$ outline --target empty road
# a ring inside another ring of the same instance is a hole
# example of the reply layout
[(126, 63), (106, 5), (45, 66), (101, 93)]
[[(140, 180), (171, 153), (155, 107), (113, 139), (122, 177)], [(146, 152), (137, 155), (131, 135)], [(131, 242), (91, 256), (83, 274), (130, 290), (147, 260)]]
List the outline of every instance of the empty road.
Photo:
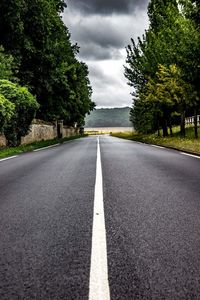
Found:
[(114, 300), (122, 299), (139, 300), (200, 300), (200, 159), (177, 151), (151, 146), (107, 136), (84, 138), (39, 151), (23, 154), (8, 160), (0, 160), (0, 300), (26, 299), (49, 300), (65, 299)]

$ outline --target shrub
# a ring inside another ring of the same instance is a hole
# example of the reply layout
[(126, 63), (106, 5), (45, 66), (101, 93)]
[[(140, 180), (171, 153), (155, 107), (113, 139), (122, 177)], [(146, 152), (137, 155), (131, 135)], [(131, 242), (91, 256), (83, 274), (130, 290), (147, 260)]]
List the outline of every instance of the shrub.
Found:
[(21, 141), (21, 137), (25, 136), (28, 133), (30, 125), (32, 121), (35, 116), (36, 111), (39, 107), (35, 97), (30, 93), (26, 87), (22, 87), (7, 80), (0, 80), (0, 93), (7, 99), (15, 105), (15, 111), (14, 115), (10, 119), (4, 127), (4, 133), (7, 139), (9, 146), (14, 146), (19, 145)]
[(15, 106), (15, 105), (8, 100), (2, 95), (0, 93), (0, 132), (2, 132), (4, 128), (4, 127), (14, 114)]

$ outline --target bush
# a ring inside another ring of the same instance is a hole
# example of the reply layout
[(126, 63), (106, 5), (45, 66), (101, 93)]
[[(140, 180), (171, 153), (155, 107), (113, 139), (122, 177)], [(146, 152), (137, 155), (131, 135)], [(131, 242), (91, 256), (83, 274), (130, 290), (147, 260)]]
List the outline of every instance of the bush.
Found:
[(0, 132), (2, 132), (4, 127), (6, 124), (11, 118), (14, 115), (15, 105), (9, 101), (2, 95), (0, 93)]
[(19, 145), (21, 141), (21, 137), (25, 136), (28, 133), (30, 125), (32, 121), (35, 116), (36, 111), (39, 107), (35, 97), (30, 93), (26, 87), (22, 87), (7, 80), (0, 80), (0, 93), (7, 99), (15, 105), (15, 112), (14, 114), (4, 127), (4, 133), (7, 139), (9, 146), (14, 146)]

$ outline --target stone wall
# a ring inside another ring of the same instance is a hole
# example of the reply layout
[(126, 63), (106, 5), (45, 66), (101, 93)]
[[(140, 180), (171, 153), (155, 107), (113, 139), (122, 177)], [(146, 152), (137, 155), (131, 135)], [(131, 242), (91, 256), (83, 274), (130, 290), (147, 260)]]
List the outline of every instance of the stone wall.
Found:
[(0, 134), (0, 147), (5, 147), (6, 145), (6, 139), (4, 135), (2, 134)]
[(33, 124), (31, 125), (29, 134), (24, 137), (22, 137), (21, 143), (22, 145), (44, 140), (49, 140), (53, 139), (57, 137), (57, 126), (53, 124), (46, 124), (42, 123), (44, 124)]
[[(28, 144), (39, 141), (45, 140), (49, 140), (57, 138), (58, 134), (58, 126), (59, 128), (59, 133), (60, 137), (69, 137), (75, 135), (77, 135), (79, 130), (76, 128), (71, 127), (63, 126), (62, 122), (57, 124), (58, 123), (51, 123), (45, 122), (41, 120), (33, 120), (31, 127), (30, 125), (30, 129), (29, 134), (22, 138), (21, 143), (23, 145)], [(0, 147), (6, 146), (6, 140), (4, 135), (0, 135)]]
[(64, 126), (63, 127), (62, 131), (63, 129), (63, 137), (69, 137), (75, 135), (79, 134), (78, 133), (78, 129), (76, 128)]

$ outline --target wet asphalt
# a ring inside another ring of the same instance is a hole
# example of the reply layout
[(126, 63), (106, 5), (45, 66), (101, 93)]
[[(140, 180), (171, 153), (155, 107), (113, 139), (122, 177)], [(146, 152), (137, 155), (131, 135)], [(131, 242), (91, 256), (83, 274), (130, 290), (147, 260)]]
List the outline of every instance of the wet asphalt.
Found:
[[(200, 300), (200, 159), (186, 156), (177, 151), (157, 148), (103, 135), (100, 140), (103, 176), (105, 218), (107, 239), (108, 270), (111, 299), (168, 300)], [(25, 299), (88, 299), (92, 233), (94, 190), (96, 171), (96, 137), (89, 137), (37, 152), (24, 154), (10, 160), (0, 162), (0, 300)]]

